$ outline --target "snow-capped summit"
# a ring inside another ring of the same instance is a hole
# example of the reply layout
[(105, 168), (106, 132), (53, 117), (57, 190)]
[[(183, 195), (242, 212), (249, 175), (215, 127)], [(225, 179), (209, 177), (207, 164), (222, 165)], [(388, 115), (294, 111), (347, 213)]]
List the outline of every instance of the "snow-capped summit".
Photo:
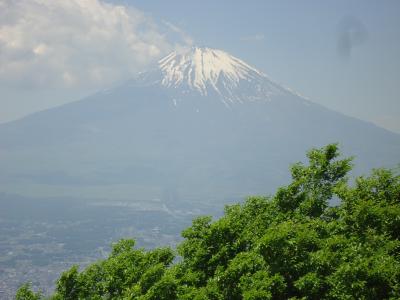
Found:
[(237, 85), (240, 80), (250, 80), (254, 78), (264, 76), (262, 73), (240, 60), (223, 51), (215, 49), (193, 47), (188, 51), (181, 54), (174, 52), (159, 61), (159, 66), (163, 73), (164, 77), (162, 83), (166, 86), (177, 86), (181, 84), (186, 83), (194, 89), (198, 89), (202, 93), (206, 94), (207, 90), (207, 85), (212, 85), (216, 90), (218, 82), (222, 77), (233, 85)]
[(221, 50), (213, 49), (205, 47), (193, 47), (183, 51), (174, 51), (159, 61), (157, 73), (158, 75), (154, 81), (154, 76), (145, 75), (146, 78), (152, 78), (152, 82), (159, 84), (166, 88), (175, 90), (178, 99), (180, 94), (187, 96), (188, 92), (204, 96), (215, 95), (223, 102), (227, 105), (238, 102), (241, 103), (248, 101), (268, 101), (273, 96), (292, 93), (290, 91), (278, 85), (269, 79), (265, 74), (241, 60)]

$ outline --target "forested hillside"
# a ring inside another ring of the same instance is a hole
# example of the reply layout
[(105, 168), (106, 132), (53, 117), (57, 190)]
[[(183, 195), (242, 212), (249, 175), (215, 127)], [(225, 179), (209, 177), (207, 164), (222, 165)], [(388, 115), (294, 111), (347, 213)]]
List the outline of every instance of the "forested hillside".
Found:
[[(226, 207), (224, 216), (216, 221), (207, 216), (194, 219), (192, 226), (183, 231), (183, 241), (176, 249), (160, 248), (149, 251), (135, 248), (134, 240), (122, 240), (115, 244), (108, 258), (94, 263), (82, 270), (75, 266), (62, 274), (56, 284), (56, 292), (48, 299), (253, 299), (400, 299), (400, 176), (396, 171), (384, 170), (373, 170), (369, 176), (357, 178), (355, 182), (349, 184), (345, 175), (351, 170), (351, 159), (340, 159), (337, 145), (329, 145), (321, 149), (315, 149), (308, 152), (309, 165), (295, 164), (291, 167), (292, 181), (289, 185), (282, 187), (272, 196), (248, 198), (244, 203)], [(46, 298), (31, 290), (29, 285), (25, 285), (17, 291), (16, 300)], [(338, 201), (339, 206), (328, 205)]]

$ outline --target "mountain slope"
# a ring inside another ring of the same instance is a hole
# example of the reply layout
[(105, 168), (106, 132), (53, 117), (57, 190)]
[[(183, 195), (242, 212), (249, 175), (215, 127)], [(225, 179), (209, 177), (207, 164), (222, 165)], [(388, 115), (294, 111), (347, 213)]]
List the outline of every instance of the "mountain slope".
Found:
[(115, 199), (148, 200), (160, 199), (171, 204), (182, 201), (189, 203), (198, 202), (223, 203), (229, 200), (237, 200), (245, 195), (267, 193), (288, 180), (287, 165), (301, 159), (308, 148), (338, 141), (346, 154), (357, 155), (358, 174), (373, 167), (393, 166), (400, 161), (400, 137), (376, 126), (335, 112), (315, 104), (276, 84), (261, 72), (223, 51), (206, 48), (193, 48), (181, 53), (173, 53), (160, 61), (157, 67), (116, 88), (98, 93), (83, 100), (31, 115), (23, 119), (0, 126), (1, 171), (0, 176), (0, 191), (15, 193), (30, 193)]

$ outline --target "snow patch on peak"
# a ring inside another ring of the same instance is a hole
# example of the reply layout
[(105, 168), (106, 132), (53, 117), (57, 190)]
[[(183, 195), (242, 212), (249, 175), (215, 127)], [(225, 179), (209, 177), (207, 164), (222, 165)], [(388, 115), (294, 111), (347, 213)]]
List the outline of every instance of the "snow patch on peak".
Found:
[(206, 48), (201, 48), (194, 47), (181, 51), (175, 51), (159, 61), (157, 67), (141, 74), (134, 81), (135, 85), (144, 86), (159, 86), (166, 89), (169, 96), (170, 96), (174, 106), (178, 106), (183, 101), (188, 98), (201, 96), (219, 100), (229, 107), (234, 104), (252, 102), (264, 102), (279, 98), (278, 96), (294, 96), (293, 92), (272, 81), (263, 73), (237, 58), (221, 50)]
[(162, 84), (167, 87), (177, 87), (183, 85), (187, 85), (190, 89), (198, 91), (205, 96), (210, 87), (218, 93), (222, 93), (219, 85), (229, 89), (237, 86), (241, 80), (251, 81), (256, 78), (266, 78), (266, 75), (237, 58), (223, 51), (215, 49), (193, 47), (189, 50), (182, 53), (173, 52), (159, 61), (159, 67), (163, 75)]

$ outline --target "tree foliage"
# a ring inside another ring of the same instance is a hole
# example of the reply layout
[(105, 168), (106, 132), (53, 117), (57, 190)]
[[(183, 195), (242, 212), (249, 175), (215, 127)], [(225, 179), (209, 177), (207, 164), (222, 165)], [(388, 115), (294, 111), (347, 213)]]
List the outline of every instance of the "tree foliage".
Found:
[[(176, 248), (181, 260), (173, 265), (174, 253), (170, 248), (161, 248), (150, 251), (135, 249), (133, 240), (122, 240), (114, 246), (109, 258), (93, 264), (79, 272), (76, 266), (63, 273), (57, 283), (56, 293), (50, 299), (245, 299), (249, 300), (264, 299), (400, 299), (400, 177), (389, 170), (374, 170), (370, 176), (357, 178), (353, 186), (347, 183), (346, 175), (351, 168), (351, 159), (339, 159), (338, 147), (334, 144), (308, 152), (309, 165), (299, 163), (291, 166), (292, 183), (279, 189), (275, 195), (270, 197), (250, 197), (244, 203), (226, 207), (224, 216), (213, 222), (211, 217), (201, 217), (194, 220), (192, 226), (182, 232), (184, 241)], [(17, 299), (39, 299), (41, 296), (30, 291), (29, 286), (25, 285), (17, 292)], [(339, 206), (330, 206), (329, 202), (334, 198), (340, 200)]]
[(32, 291), (31, 286), (29, 283), (25, 283), (27, 284), (23, 284), (18, 290), (15, 297), (16, 300), (40, 300), (42, 297), (41, 293), (39, 292), (36, 293)]

